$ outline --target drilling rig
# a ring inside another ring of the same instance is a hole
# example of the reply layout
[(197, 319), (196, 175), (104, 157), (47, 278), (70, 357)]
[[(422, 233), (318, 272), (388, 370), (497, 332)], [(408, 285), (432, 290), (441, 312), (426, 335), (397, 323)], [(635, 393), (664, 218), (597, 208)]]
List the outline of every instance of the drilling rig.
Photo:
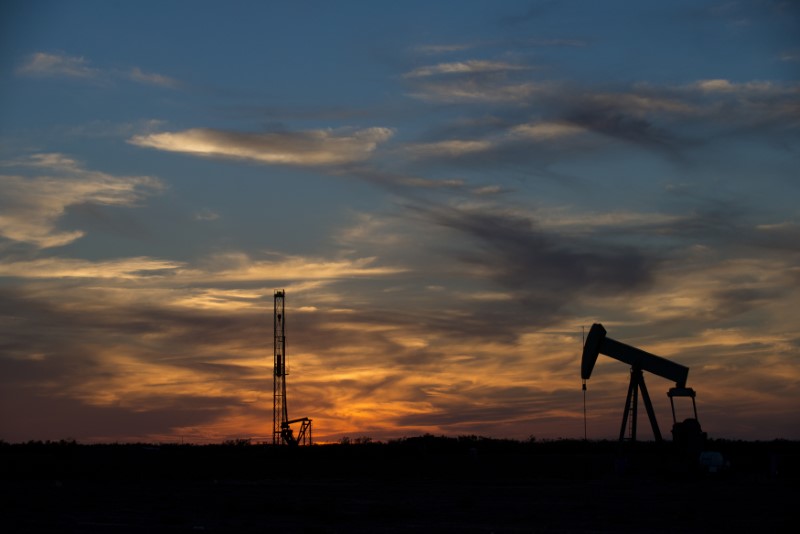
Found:
[[(307, 417), (289, 420), (286, 398), (286, 376), (288, 375), (285, 354), (285, 290), (276, 290), (274, 294), (274, 369), (273, 392), (273, 428), (272, 445), (278, 445), (283, 444), (291, 446), (312, 444), (311, 420)], [(298, 434), (295, 438), (291, 425), (300, 423)]]
[[(638, 399), (640, 391), (649, 419), (655, 440), (661, 442), (662, 438), (644, 379), (643, 370), (673, 381), (677, 384), (668, 391), (673, 415), (673, 442), (688, 452), (699, 451), (702, 447), (707, 435), (702, 431), (698, 421), (694, 389), (686, 387), (689, 368), (679, 364), (607, 337), (605, 328), (600, 323), (594, 323), (591, 328), (584, 345), (582, 357), (581, 376), (584, 382), (589, 379), (599, 354), (605, 355), (630, 365), (630, 379), (619, 437), (619, 441), (624, 441), (629, 422), (629, 441), (636, 441), (637, 425)], [(694, 416), (681, 422), (677, 421), (674, 401), (675, 397), (684, 397), (691, 398)]]

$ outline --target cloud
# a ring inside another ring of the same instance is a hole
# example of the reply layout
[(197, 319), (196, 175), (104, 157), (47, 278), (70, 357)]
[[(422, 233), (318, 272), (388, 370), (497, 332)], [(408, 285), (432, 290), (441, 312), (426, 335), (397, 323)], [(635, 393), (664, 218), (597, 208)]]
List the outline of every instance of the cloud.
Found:
[(70, 136), (89, 138), (127, 138), (137, 134), (150, 133), (163, 129), (164, 121), (156, 119), (142, 119), (131, 122), (115, 122), (104, 120), (94, 120), (79, 125), (66, 127), (62, 129), (58, 128), (59, 133)]
[(468, 60), (461, 62), (443, 63), (418, 68), (404, 75), (407, 78), (416, 78), (440, 75), (469, 74), (504, 72), (529, 69), (530, 67), (503, 62), (484, 60)]
[(62, 246), (73, 242), (84, 235), (83, 230), (60, 231), (56, 224), (70, 206), (89, 204), (131, 207), (145, 197), (163, 189), (163, 184), (156, 178), (144, 176), (117, 176), (85, 169), (78, 162), (60, 154), (36, 154), (26, 159), (3, 163), (2, 167), (28, 167), (53, 174), (28, 177), (18, 175), (0, 174), (0, 208), (0, 237), (26, 243), (42, 248)]
[(56, 278), (135, 279), (172, 272), (179, 268), (181, 264), (174, 262), (143, 257), (94, 262), (86, 260), (59, 258), (45, 258), (23, 261), (0, 261), (0, 276), (22, 278)]
[[(97, 406), (78, 399), (56, 396), (51, 393), (33, 394), (15, 383), (3, 388), (0, 405), (0, 421), (3, 429), (2, 439), (11, 442), (23, 442), (32, 439), (57, 441), (64, 439), (77, 439), (82, 442), (110, 443), (127, 442), (178, 442), (183, 436), (176, 432), (176, 428), (198, 429), (229, 413), (230, 407), (223, 404), (223, 400), (216, 397), (191, 397), (187, 395), (172, 397), (169, 403), (152, 409), (133, 405), (119, 406), (107, 405)], [(229, 436), (213, 436), (188, 430), (183, 432), (188, 442), (203, 443), (212, 441), (219, 443)]]
[[(456, 191), (464, 188), (465, 180), (457, 178), (445, 178), (441, 179), (429, 178), (420, 175), (382, 170), (368, 165), (358, 165), (346, 168), (343, 172), (348, 176), (355, 176), (370, 183), (395, 191), (421, 190), (436, 191)], [(400, 152), (413, 154), (413, 149), (403, 148)]]
[[(571, 142), (578, 140), (584, 141), (583, 148), (587, 146), (585, 134), (592, 133), (590, 129), (584, 126), (566, 121), (535, 121), (519, 124), (509, 124), (500, 129), (490, 126), (483, 137), (476, 139), (448, 139), (423, 143), (416, 143), (405, 145), (403, 149), (412, 159), (455, 160), (465, 157), (470, 164), (483, 157), (490, 159), (511, 159), (517, 156), (525, 157), (543, 162), (545, 151), (551, 159), (557, 150), (563, 150), (569, 147)], [(477, 129), (476, 135), (484, 133)]]
[(421, 45), (414, 48), (416, 52), (427, 55), (431, 55), (454, 52), (465, 50), (472, 48), (475, 45), (463, 44), (442, 44), (440, 45)]
[(110, 70), (105, 70), (90, 66), (90, 62), (82, 57), (71, 56), (64, 54), (57, 54), (38, 52), (29, 56), (23, 64), (16, 71), (18, 75), (34, 77), (51, 78), (69, 78), (103, 84), (110, 82), (115, 79), (126, 79), (142, 84), (174, 89), (181, 85), (177, 80), (160, 74), (144, 71), (138, 67), (133, 67), (126, 71)]
[(51, 54), (39, 52), (31, 55), (24, 64), (17, 69), (18, 74), (29, 76), (44, 77), (64, 77), (88, 80), (98, 80), (102, 75), (101, 71), (95, 68), (89, 67), (88, 62), (82, 57), (77, 57), (60, 54)]
[(244, 133), (205, 129), (193, 129), (177, 132), (168, 132), (135, 136), (128, 141), (132, 144), (161, 150), (213, 157), (224, 157), (248, 160), (260, 163), (307, 166), (319, 166), (340, 165), (366, 160), (379, 144), (389, 139), (393, 133), (392, 129), (375, 127), (361, 130), (313, 130), (301, 132)]
[(496, 195), (502, 193), (507, 192), (507, 190), (500, 186), (494, 185), (490, 185), (486, 186), (475, 187), (472, 191), (473, 195), (481, 196)]
[(409, 145), (405, 149), (414, 157), (457, 157), (462, 155), (483, 152), (493, 147), (492, 142), (485, 140), (448, 140), (430, 143)]
[(471, 59), (457, 62), (442, 63), (420, 67), (404, 74), (404, 78), (411, 82), (413, 88), (409, 95), (415, 98), (432, 102), (519, 103), (552, 91), (554, 84), (529, 80), (518, 80), (519, 75), (531, 70), (530, 66), (499, 61)]
[[(564, 235), (552, 234), (535, 225), (533, 220), (494, 210), (474, 208), (470, 209), (436, 209), (423, 214), (433, 222), (456, 231), (473, 243), (477, 247), (453, 252), (460, 260), (477, 267), (501, 286), (514, 293), (518, 300), (548, 309), (553, 314), (573, 296), (589, 290), (600, 293), (615, 292), (635, 292), (647, 289), (651, 283), (654, 267), (653, 260), (634, 248), (608, 245), (596, 246), (590, 242)], [(547, 280), (546, 284), (541, 284), (540, 280)]]
[(534, 82), (512, 83), (491, 79), (468, 79), (464, 80), (449, 80), (437, 82), (429, 82), (418, 84), (409, 96), (427, 101), (448, 103), (467, 102), (522, 103), (534, 97), (548, 93), (552, 90), (552, 84)]
[(796, 50), (788, 50), (781, 54), (779, 59), (784, 62), (800, 62), (800, 51)]
[(586, 105), (578, 108), (568, 115), (568, 119), (571, 123), (584, 130), (658, 151), (671, 156), (676, 155), (680, 148), (684, 148), (690, 146), (688, 141), (681, 138), (668, 129), (661, 127), (655, 122), (646, 118), (632, 114), (622, 108)]
[(204, 209), (199, 211), (194, 214), (194, 220), (199, 221), (214, 221), (220, 219), (220, 214), (208, 209)]
[[(737, 82), (726, 79), (702, 79), (682, 85), (658, 85), (642, 82), (617, 87), (595, 86), (541, 79), (531, 76), (531, 69), (505, 63), (467, 60), (421, 67), (406, 74), (405, 79), (412, 86), (408, 96), (430, 102), (471, 105), (484, 117), (485, 130), (471, 128), (465, 137), (456, 137), (445, 129), (442, 138), (411, 144), (420, 154), (428, 144), (433, 155), (437, 146), (443, 149), (437, 158), (442, 159), (450, 154), (454, 159), (466, 155), (467, 150), (446, 150), (460, 144), (466, 149), (479, 148), (483, 157), (495, 161), (523, 155), (524, 145), (511, 143), (526, 138), (532, 141), (564, 141), (574, 138), (580, 133), (593, 133), (603, 137), (632, 144), (678, 162), (696, 148), (718, 142), (750, 135), (768, 135), (784, 145), (787, 137), (796, 138), (797, 130), (794, 126), (800, 118), (800, 88), (797, 84), (758, 80)], [(536, 158), (551, 160), (586, 153), (588, 138), (571, 148), (563, 143), (556, 146), (568, 148), (560, 154), (535, 154)]]
[[(4, 262), (0, 268), (1, 275), (19, 277), (14, 289), (0, 289), (0, 317), (14, 317), (14, 321), (0, 321), (0, 367), (15, 377), (14, 388), (3, 388), (18, 411), (3, 426), (3, 439), (52, 438), (26, 426), (28, 410), (40, 409), (43, 399), (61, 399), (74, 409), (64, 414), (72, 425), (72, 432), (52, 439), (71, 436), (81, 440), (170, 439), (181, 433), (194, 439), (224, 439), (233, 434), (268, 435), (269, 373), (271, 338), (272, 289), (251, 286), (260, 276), (275, 276), (278, 287), (289, 281), (292, 316), (292, 347), (296, 355), (314, 342), (305, 342), (303, 315), (327, 321), (345, 301), (352, 303), (344, 290), (328, 301), (320, 285), (308, 296), (311, 284), (300, 277), (307, 276), (352, 284), (354, 280), (384, 276), (392, 271), (371, 267), (372, 260), (303, 262), (297, 257), (266, 262), (230, 255), (205, 262), (205, 271), (145, 257), (95, 262), (55, 258)], [(85, 426), (76, 419), (101, 415), (112, 411), (132, 425), (127, 433), (120, 427)], [(301, 357), (295, 357), (303, 376), (315, 375), (324, 368), (315, 367), (307, 374)], [(333, 330), (322, 328), (305, 332), (338, 337)], [(140, 414), (138, 424), (125, 415), (131, 410)], [(320, 376), (331, 382), (329, 367)], [(185, 417), (192, 408), (198, 410), (193, 417)]]
[(186, 276), (214, 279), (219, 281), (274, 280), (290, 281), (297, 280), (335, 280), (344, 278), (386, 276), (404, 272), (406, 268), (374, 265), (379, 258), (372, 257), (353, 259), (337, 259), (333, 260), (284, 255), (276, 255), (274, 260), (255, 260), (243, 253), (218, 254), (204, 262), (202, 271), (194, 271)]
[[(382, 439), (423, 432), (524, 437), (531, 433), (549, 437), (581, 435), (578, 375), (580, 324), (593, 321), (575, 315), (576, 309), (599, 314), (611, 336), (691, 366), (691, 384), (700, 392), (702, 414), (716, 413), (723, 393), (741, 391), (741, 384), (723, 372), (701, 371), (701, 365), (744, 363), (725, 354), (769, 355), (772, 348), (783, 348), (775, 370), (758, 376), (758, 383), (785, 384), (793, 374), (791, 340), (764, 330), (749, 348), (745, 331), (733, 337), (722, 323), (768, 308), (774, 313), (794, 301), (772, 288), (785, 287), (788, 263), (735, 261), (710, 270), (703, 255), (677, 251), (670, 261), (642, 260), (646, 251), (606, 243), (606, 231), (656, 237), (673, 219), (634, 213), (578, 215), (549, 213), (544, 225), (533, 214), (486, 206), (450, 208), (416, 205), (416, 218), (363, 215), (340, 239), (353, 251), (369, 245), (377, 257), (390, 250), (410, 267), (406, 270), (374, 271), (378, 260), (282, 256), (263, 258), (231, 253), (187, 266), (142, 257), (91, 264), (83, 261), (11, 262), (23, 282), (0, 293), (0, 315), (14, 320), (0, 322), (1, 366), (17, 380), (7, 394), (19, 411), (4, 428), (4, 436), (30, 437), (33, 430), (24, 424), (47, 397), (63, 400), (73, 432), (52, 438), (176, 440), (181, 435), (198, 442), (269, 434), (272, 289), (287, 283), (291, 415), (313, 417), (319, 438), (356, 432)], [(590, 429), (593, 437), (608, 437), (618, 432), (619, 405), (627, 385), (627, 368), (612, 361), (605, 370), (600, 362), (590, 385)], [(114, 413), (131, 426), (86, 426), (82, 419)], [(646, 344), (629, 338), (633, 323), (652, 327)], [(653, 395), (659, 417), (670, 417), (665, 395)], [(596, 219), (604, 228), (594, 234), (579, 231)], [(785, 328), (793, 316), (787, 312), (782, 327), (764, 317), (771, 330)], [(756, 410), (743, 416), (752, 422), (759, 418)], [(756, 394), (760, 386), (750, 383), (747, 395)], [(71, 271), (86, 278), (59, 278)], [(730, 310), (728, 316), (715, 315), (715, 308)], [(791, 226), (782, 223), (758, 232)], [(117, 277), (97, 275), (107, 269)]]
[[(594, 233), (576, 232), (572, 227), (539, 224), (534, 214), (476, 201), (457, 206), (445, 206), (416, 199), (402, 205), (408, 212), (396, 220), (362, 216), (350, 230), (341, 233), (339, 239), (345, 246), (358, 250), (368, 250), (387, 261), (397, 257), (410, 270), (386, 277), (387, 288), (369, 298), (379, 307), (381, 298), (394, 299), (397, 292), (405, 299), (416, 298), (441, 311), (431, 313), (422, 306), (411, 315), (400, 309), (381, 318), (413, 330), (416, 322), (424, 322), (426, 333), (453, 341), (457, 339), (513, 340), (528, 328), (539, 328), (557, 323), (588, 296), (645, 294), (650, 290), (660, 261), (643, 250), (613, 242), (616, 236), (606, 240)], [(348, 321), (358, 325), (373, 318), (356, 313), (348, 316)], [(416, 282), (424, 272), (426, 288)]]
[[(604, 321), (611, 336), (690, 365), (702, 413), (724, 413), (727, 400), (744, 392), (751, 403), (741, 418), (758, 429), (764, 413), (791, 398), (798, 371), (792, 359), (799, 345), (792, 323), (798, 297), (797, 222), (781, 214), (766, 217), (735, 205), (693, 210), (701, 201), (636, 172), (629, 178), (641, 204), (608, 203), (626, 198), (605, 173), (577, 193), (557, 189), (563, 202), (591, 202), (592, 208), (562, 204), (546, 209), (529, 207), (551, 201), (549, 187), (564, 187), (566, 182), (541, 180), (543, 165), (560, 162), (608, 173), (608, 167), (592, 165), (591, 152), (624, 142), (661, 153), (679, 153), (721, 135), (769, 126), (791, 140), (797, 116), (793, 85), (708, 79), (678, 86), (591, 86), (536, 80), (531, 69), (467, 60), (419, 68), (403, 79), (428, 101), (469, 105), (423, 107), (461, 115), (458, 120), (405, 142), (397, 151), (376, 151), (392, 134), (380, 128), (249, 134), (206, 129), (136, 135), (129, 142), (157, 149), (272, 164), (339, 167), (331, 173), (383, 186), (395, 196), (391, 211), (357, 214), (349, 228), (331, 230), (339, 254), (273, 254), (231, 251), (187, 262), (146, 256), (97, 260), (55, 257), (5, 258), (0, 261), (0, 318), (0, 363), (17, 413), (10, 421), (18, 431), (39, 410), (53, 410), (61, 400), (69, 425), (56, 426), (101, 439), (225, 438), (269, 433), (272, 287), (288, 289), (291, 414), (313, 417), (321, 436), (355, 432), (391, 438), (405, 432), (485, 433), (500, 436), (582, 435), (578, 376), (581, 324)], [(0, 199), (16, 208), (15, 231), (39, 247), (76, 238), (57, 226), (65, 209), (84, 203), (127, 207), (160, 190), (160, 182), (93, 172), (61, 154), (42, 154), (12, 163), (33, 173), (0, 177)], [(616, 433), (628, 375), (626, 366), (601, 363), (591, 385), (590, 425)], [(482, 161), (510, 163), (520, 174), (490, 176), (504, 185), (483, 185)], [(469, 166), (465, 172), (439, 175), (421, 160), (437, 157)], [(660, 415), (670, 415), (664, 394), (653, 395)], [(712, 185), (737, 190), (721, 171)], [(525, 176), (512, 195), (502, 195), (517, 176)], [(679, 180), (695, 180), (694, 169), (684, 166)], [(38, 232), (20, 230), (22, 221), (32, 221)], [(198, 219), (214, 220), (216, 213), (200, 210)], [(96, 416), (104, 429), (82, 423)], [(13, 434), (30, 438), (33, 426)], [(159, 79), (140, 71), (145, 84)]]
[(529, 123), (523, 124), (513, 127), (510, 131), (510, 135), (537, 140), (544, 140), (555, 139), (577, 135), (585, 132), (586, 130), (579, 126), (565, 122), (540, 122), (536, 123)]
[(140, 68), (134, 67), (129, 72), (129, 76), (131, 80), (144, 84), (158, 86), (168, 88), (177, 88), (180, 84), (177, 80), (160, 74), (143, 72)]
[[(0, 314), (14, 313), (14, 322), (3, 321), (0, 327), (3, 337), (0, 365), (2, 369), (2, 438), (15, 440), (76, 438), (80, 440), (101, 441), (174, 439), (176, 427), (212, 425), (217, 419), (241, 410), (242, 398), (251, 395), (263, 379), (256, 365), (243, 365), (261, 349), (240, 340), (253, 336), (257, 322), (229, 311), (224, 315), (194, 311), (170, 312), (168, 307), (138, 304), (123, 301), (85, 287), (75, 292), (63, 285), (66, 293), (59, 297), (59, 288), (45, 295), (25, 285), (15, 290), (0, 292)], [(198, 336), (190, 331), (209, 328), (208, 335)]]

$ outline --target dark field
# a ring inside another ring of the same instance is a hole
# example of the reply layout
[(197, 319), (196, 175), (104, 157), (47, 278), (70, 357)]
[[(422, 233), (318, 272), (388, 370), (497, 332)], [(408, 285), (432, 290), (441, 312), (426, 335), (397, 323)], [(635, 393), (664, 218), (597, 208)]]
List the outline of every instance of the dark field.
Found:
[(790, 532), (800, 493), (800, 442), (712, 442), (706, 449), (723, 452), (731, 467), (720, 475), (701, 472), (665, 444), (641, 443), (623, 450), (614, 442), (559, 441), (530, 443), (474, 438), (440, 438), (426, 436), (382, 444), (370, 443), (290, 448), (253, 445), (184, 446), (180, 445), (79, 445), (72, 443), (0, 444), (0, 491), (3, 532), (444, 532), (448, 533), (529, 532)]

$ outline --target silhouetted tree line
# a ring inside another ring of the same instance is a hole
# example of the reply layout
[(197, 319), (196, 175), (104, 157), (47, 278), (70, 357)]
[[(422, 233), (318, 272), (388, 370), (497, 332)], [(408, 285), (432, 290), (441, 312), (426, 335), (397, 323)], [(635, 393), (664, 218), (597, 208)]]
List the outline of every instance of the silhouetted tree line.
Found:
[[(135, 443), (131, 444), (80, 444), (73, 440), (35, 441), (13, 444), (0, 441), (0, 478), (91, 479), (105, 478), (142, 479), (265, 479), (285, 477), (296, 479), (330, 478), (443, 479), (458, 481), (483, 480), (510, 481), (528, 478), (592, 479), (620, 474), (620, 465), (628, 472), (680, 477), (692, 474), (694, 467), (673, 450), (671, 443), (642, 442), (622, 445), (615, 441), (589, 441), (569, 439), (539, 440), (532, 437), (526, 440), (498, 439), (472, 435), (453, 437), (427, 434), (382, 442), (366, 437), (342, 438), (339, 443), (295, 448), (254, 443), (247, 439), (235, 439), (212, 445)], [(800, 442), (783, 440), (756, 442), (721, 440), (709, 440), (705, 448), (723, 453), (733, 475), (800, 480)]]

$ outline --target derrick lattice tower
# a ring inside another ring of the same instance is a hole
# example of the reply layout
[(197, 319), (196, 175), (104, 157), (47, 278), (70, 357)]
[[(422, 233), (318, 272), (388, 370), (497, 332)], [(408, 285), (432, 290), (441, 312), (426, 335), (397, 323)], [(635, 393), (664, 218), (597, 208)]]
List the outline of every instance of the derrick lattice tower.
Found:
[(286, 392), (285, 339), (285, 328), (284, 324), (285, 314), (285, 291), (277, 290), (274, 294), (274, 349), (273, 414), (273, 432), (272, 441), (274, 445), (281, 443), (281, 434), (283, 423), (288, 421), (288, 411), (286, 401)]
[[(286, 376), (288, 375), (286, 363), (285, 308), (285, 290), (276, 290), (274, 294), (274, 362), (273, 385), (273, 426), (272, 445), (284, 444), (289, 445), (312, 444), (311, 424), (312, 420), (306, 417), (290, 420), (288, 414), (286, 388)], [(291, 424), (300, 423), (298, 434), (295, 438)]]

